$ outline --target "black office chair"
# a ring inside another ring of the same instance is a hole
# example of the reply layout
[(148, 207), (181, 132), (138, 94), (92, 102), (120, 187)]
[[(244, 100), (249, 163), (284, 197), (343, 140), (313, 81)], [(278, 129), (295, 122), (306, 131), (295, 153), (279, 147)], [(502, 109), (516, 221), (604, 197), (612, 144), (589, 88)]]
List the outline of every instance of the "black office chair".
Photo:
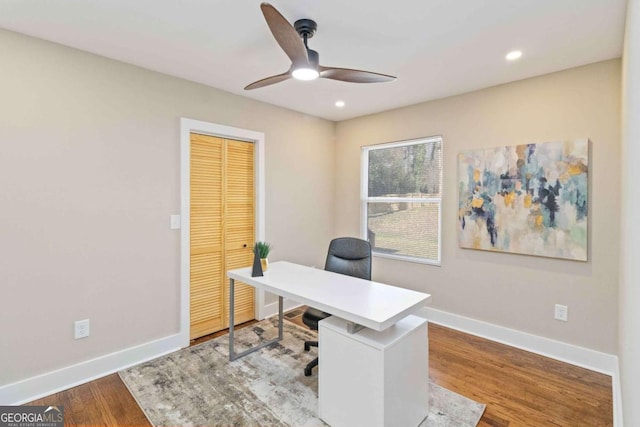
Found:
[[(329, 246), (327, 257), (325, 265), (325, 270), (360, 278), (368, 280), (371, 280), (371, 244), (367, 241), (350, 237), (343, 237), (332, 240)], [(303, 314), (303, 323), (313, 330), (318, 330), (318, 322), (332, 315), (330, 314), (310, 307)], [(304, 370), (305, 376), (311, 376), (313, 368), (318, 365), (318, 359), (317, 357), (305, 366)], [(311, 346), (318, 347), (318, 341), (305, 341), (304, 346), (305, 351), (309, 351)]]

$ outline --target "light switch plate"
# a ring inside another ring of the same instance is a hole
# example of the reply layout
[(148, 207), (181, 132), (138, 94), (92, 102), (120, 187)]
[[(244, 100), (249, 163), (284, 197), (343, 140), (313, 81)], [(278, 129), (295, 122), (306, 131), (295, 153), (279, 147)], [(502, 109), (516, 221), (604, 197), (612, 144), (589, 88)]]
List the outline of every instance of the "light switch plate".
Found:
[(170, 228), (173, 229), (180, 229), (181, 227), (181, 216), (179, 215), (171, 215), (170, 218)]

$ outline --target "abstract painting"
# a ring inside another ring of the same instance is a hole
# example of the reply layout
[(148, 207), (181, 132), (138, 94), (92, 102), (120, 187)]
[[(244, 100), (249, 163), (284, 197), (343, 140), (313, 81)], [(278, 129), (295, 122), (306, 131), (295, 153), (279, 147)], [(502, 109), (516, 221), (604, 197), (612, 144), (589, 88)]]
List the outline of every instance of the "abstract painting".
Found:
[(588, 183), (588, 139), (572, 141), (539, 143), (477, 150), (460, 153), (458, 157), (459, 243), (461, 247), (584, 261), (587, 259)]

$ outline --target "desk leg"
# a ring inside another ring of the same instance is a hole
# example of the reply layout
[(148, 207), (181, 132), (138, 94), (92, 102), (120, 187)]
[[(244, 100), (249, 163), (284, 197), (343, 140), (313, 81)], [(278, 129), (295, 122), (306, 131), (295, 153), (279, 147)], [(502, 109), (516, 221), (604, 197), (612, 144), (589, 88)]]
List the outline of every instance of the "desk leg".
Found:
[(229, 308), (230, 309), (229, 314), (230, 323), (229, 324), (229, 357), (230, 361), (237, 359), (236, 354), (234, 351), (234, 325), (235, 321), (234, 316), (235, 307), (234, 309), (235, 285), (235, 280), (232, 278), (230, 278), (229, 287), (230, 291), (229, 298), (230, 303)]
[(283, 339), (283, 297), (279, 295), (279, 314), (278, 333), (278, 337), (262, 343), (256, 346), (250, 348), (237, 354), (234, 350), (234, 295), (235, 281), (231, 278), (229, 284), (230, 293), (229, 296), (229, 300), (230, 304), (229, 309), (230, 310), (229, 315), (230, 322), (229, 327), (229, 360), (233, 361), (254, 352)]
[(357, 324), (353, 322), (348, 321), (347, 324), (347, 332), (350, 334), (354, 334), (363, 329), (364, 329), (364, 326)]
[(283, 297), (279, 295), (279, 314), (278, 335), (278, 341), (283, 339)]

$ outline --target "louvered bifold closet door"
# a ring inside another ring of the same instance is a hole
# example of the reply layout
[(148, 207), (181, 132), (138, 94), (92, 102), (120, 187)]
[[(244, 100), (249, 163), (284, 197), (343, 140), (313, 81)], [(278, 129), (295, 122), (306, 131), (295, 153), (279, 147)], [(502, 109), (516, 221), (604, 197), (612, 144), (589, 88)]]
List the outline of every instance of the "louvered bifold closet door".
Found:
[[(255, 233), (254, 227), (255, 221), (254, 198), (254, 145), (246, 142), (227, 140), (226, 145), (226, 216), (226, 232), (225, 247), (226, 269), (234, 269), (252, 265), (253, 257), (252, 249)], [(235, 292), (235, 324), (254, 319), (254, 288), (241, 282), (236, 281)], [(225, 305), (225, 312), (228, 312), (229, 303), (227, 294)], [(228, 328), (228, 316), (225, 316), (225, 324)]]
[(223, 163), (224, 143), (223, 139), (203, 135), (191, 134), (191, 208), (190, 219), (191, 263), (190, 276), (191, 339), (215, 332), (224, 328), (224, 312), (221, 302), (224, 297), (221, 281), (224, 272), (223, 259)]
[[(191, 244), (190, 294), (191, 320), (191, 340), (229, 327), (229, 303), (227, 270), (250, 266), (252, 262), (252, 247), (255, 235), (254, 194), (254, 145), (248, 142), (234, 141), (205, 135), (191, 134), (191, 228), (190, 232)], [(254, 319), (254, 288), (237, 281), (235, 296), (235, 324)]]

